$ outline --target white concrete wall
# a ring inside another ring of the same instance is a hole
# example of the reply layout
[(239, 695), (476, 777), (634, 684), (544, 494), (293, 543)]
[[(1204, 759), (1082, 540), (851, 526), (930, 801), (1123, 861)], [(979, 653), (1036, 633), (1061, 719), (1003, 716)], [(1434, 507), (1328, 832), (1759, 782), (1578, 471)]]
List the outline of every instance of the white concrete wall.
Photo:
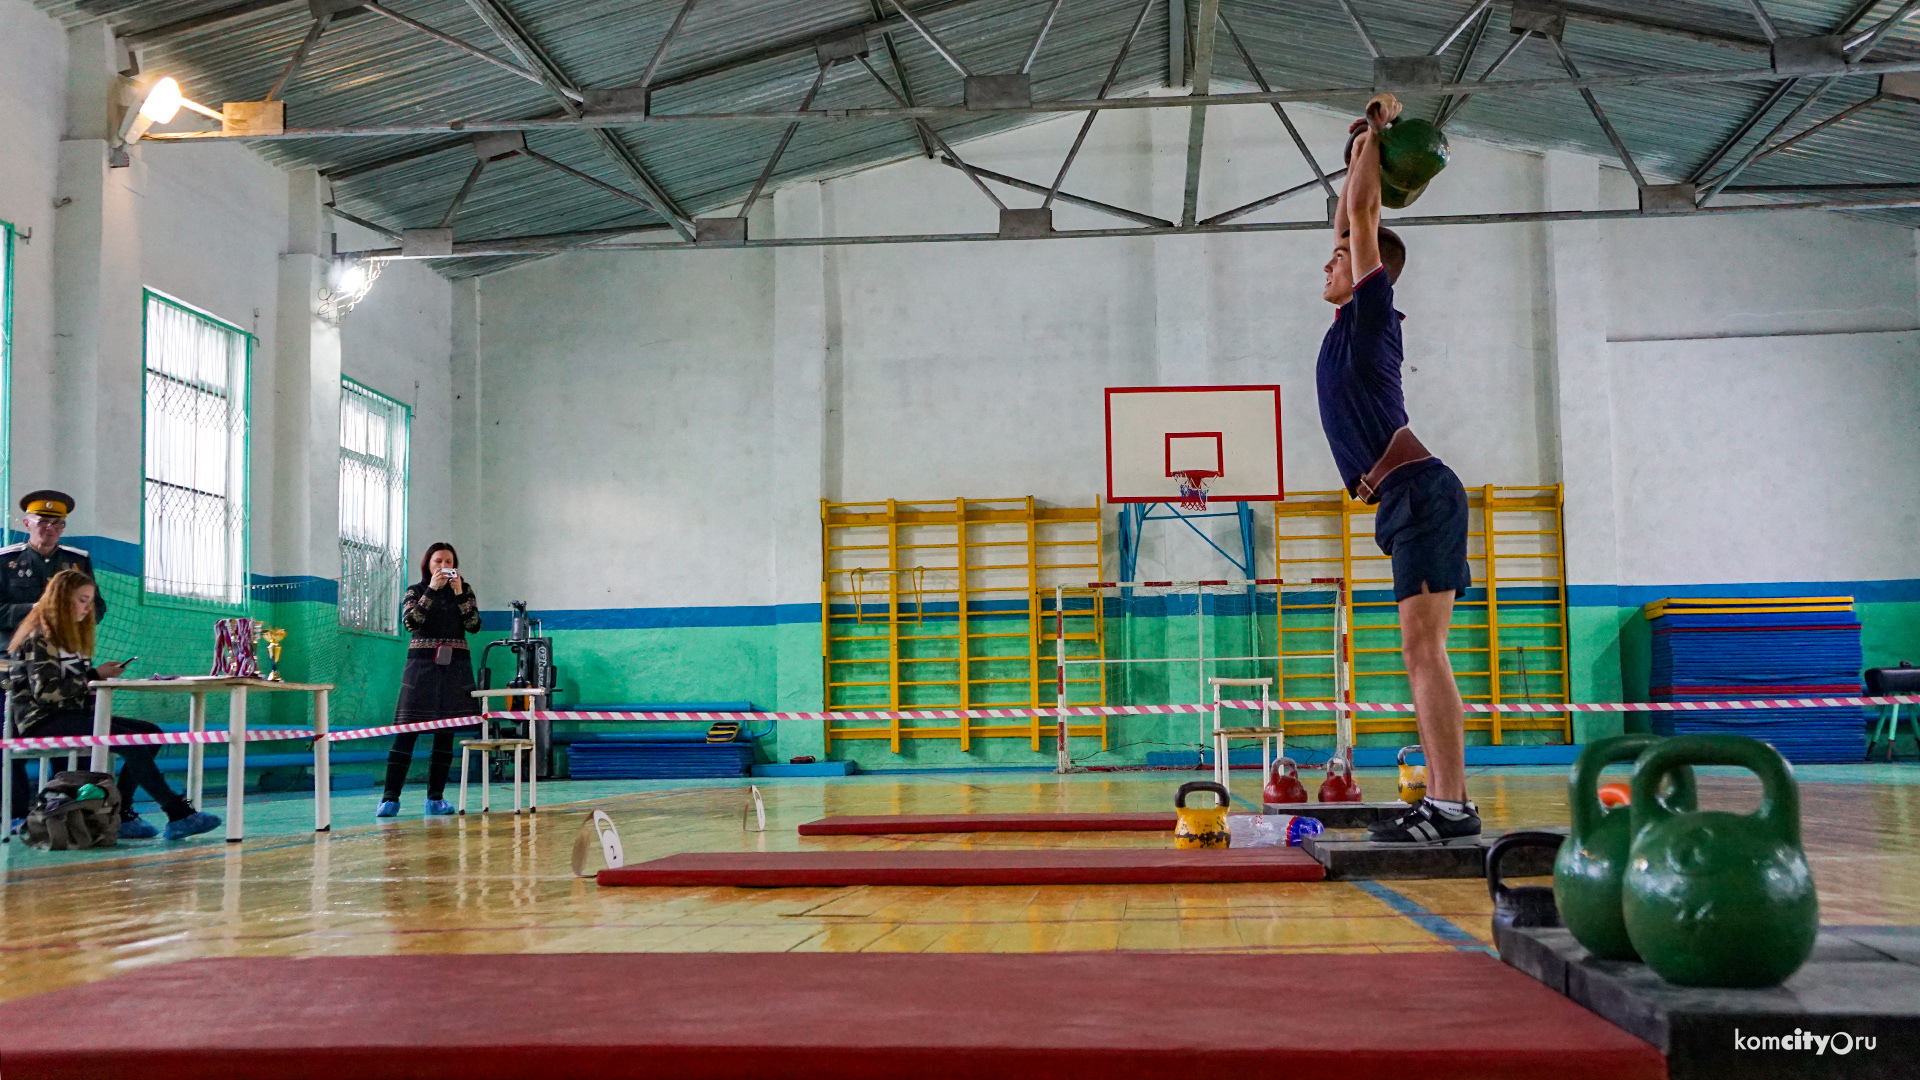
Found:
[(1911, 479), (1920, 475), (1920, 441), (1913, 438), (1920, 411), (1920, 331), (1843, 334), (1812, 334), (1617, 343), (1612, 347), (1615, 426), (1621, 452), (1622, 584), (1882, 580), (1920, 577), (1920, 507)]
[[(452, 482), (452, 283), (421, 263), (389, 263), (367, 298), (343, 319), (340, 329), (341, 373), (411, 407), (411, 455), (409, 465), (409, 565), (415, 565), (428, 544), (453, 537)], [(341, 250), (376, 247), (388, 241), (346, 222), (336, 223)]]
[[(292, 461), (337, 463), (337, 421), (290, 433), (283, 398), (294, 391), (281, 367), (288, 258), (324, 261), (331, 221), (320, 217), (314, 180), (282, 171), (242, 147), (145, 144), (133, 149), (129, 168), (108, 168), (105, 138), (113, 53), (99, 23), (67, 31), (23, 0), (0, 0), (0, 216), (32, 236), (16, 246), (10, 512), (17, 493), (46, 485), (70, 490), (80, 503), (70, 532), (138, 543), (141, 536), (143, 288), (161, 292), (255, 334), (251, 376), (252, 568), (254, 574), (338, 576), (334, 488), (319, 494), (282, 485)], [(339, 370), (414, 407), (413, 513), (415, 537), (449, 532), (451, 284), (423, 266), (394, 266), (340, 331), (329, 386), (336, 389)], [(303, 298), (293, 309), (302, 324), (313, 320)], [(364, 247), (365, 236), (350, 235), (341, 247)]]
[(22, 232), (14, 247), (14, 302), (12, 336), (12, 468), (16, 477), (46, 473), (52, 465), (49, 443), (52, 420), (45, 406), (51, 395), (54, 329), (52, 281), (58, 143), (64, 122), (62, 92), (66, 76), (65, 38), (58, 25), (24, 0), (0, 0), (0, 148), (0, 218)]
[(519, 598), (547, 608), (769, 604), (772, 386), (773, 254), (713, 252), (668, 259), (626, 259), (587, 254), (565, 255), (488, 277), (476, 288), (484, 325), (478, 341), (479, 462), (459, 497), (474, 500), (480, 534), (456, 540), (495, 609)]
[[(1329, 234), (1323, 230), (1228, 236), (828, 248), (775, 266), (770, 253), (576, 254), (491, 276), (480, 285), (484, 347), (456, 359), (478, 371), (479, 406), (457, 428), (455, 456), (472, 459), (493, 586), (548, 608), (815, 602), (818, 570), (792, 557), (775, 570), (766, 514), (807, 529), (812, 501), (1034, 495), (1049, 503), (1084, 504), (1103, 489), (1101, 388), (1112, 385), (1276, 381), (1283, 384), (1286, 486), (1297, 491), (1338, 484), (1318, 423), (1312, 364), (1332, 311), (1318, 298)], [(1665, 531), (1784, 514), (1794, 499), (1693, 504), (1664, 477), (1680, 450), (1765, 401), (1807, 395), (1798, 423), (1827, 422), (1860, 438), (1811, 438), (1807, 427), (1762, 458), (1814, 491), (1894, 483), (1876, 443), (1903, 439), (1899, 388), (1913, 389), (1912, 336), (1873, 334), (1919, 326), (1912, 231), (1827, 214), (1578, 226), (1454, 226), (1408, 230), (1410, 261), (1396, 298), (1406, 316), (1408, 408), (1418, 429), (1470, 484), (1569, 483), (1570, 549), (1585, 543), (1571, 580), (1594, 584), (1920, 576), (1920, 564), (1892, 539), (1908, 518), (1888, 513), (1863, 559), (1839, 536), (1788, 531), (1778, 550), (1732, 544), (1703, 562)], [(755, 235), (992, 231), (996, 212), (957, 170), (918, 159), (813, 185), (796, 222), (756, 220)], [(1420, 213), (1608, 206), (1631, 200), (1612, 169), (1593, 159), (1529, 154), (1457, 138), (1451, 170), (1416, 207)], [(1102, 115), (1064, 188), (1171, 219), (1180, 216), (1186, 113), (1158, 110)], [(1211, 120), (1200, 217), (1311, 177), (1271, 112), (1218, 110)], [(962, 153), (984, 168), (1049, 180), (1080, 120), (1073, 116), (966, 144)], [(580, 529), (585, 571), (502, 522), (511, 509), (555, 498)], [(1840, 399), (1797, 382), (1796, 365), (1829, 365), (1813, 382), (1856, 374), (1885, 389), (1876, 407), (1835, 412)], [(1174, 577), (1217, 574), (1219, 559), (1173, 533), (1142, 562)], [(1337, 163), (1345, 122), (1329, 113), (1300, 108), (1295, 117), (1322, 162)], [(1324, 199), (1313, 192), (1244, 220), (1306, 221), (1324, 214)], [(1062, 205), (1059, 228), (1110, 227), (1113, 218)], [(769, 460), (768, 433), (821, 466)], [(1645, 416), (1704, 418), (1653, 439)], [(690, 485), (681, 466), (689, 453), (703, 456), (704, 484)], [(1711, 338), (1768, 342), (1726, 355)]]
[[(1609, 389), (1618, 484), (1619, 585), (1898, 580), (1920, 577), (1920, 547), (1913, 543), (1920, 510), (1910, 482), (1920, 458), (1912, 433), (1920, 407), (1920, 296), (1916, 290), (1916, 233), (1832, 213), (1795, 213), (1722, 219), (1608, 223), (1604, 228), (1608, 321)], [(1631, 204), (1632, 186), (1618, 170), (1603, 170), (1601, 199), (1611, 205)]]

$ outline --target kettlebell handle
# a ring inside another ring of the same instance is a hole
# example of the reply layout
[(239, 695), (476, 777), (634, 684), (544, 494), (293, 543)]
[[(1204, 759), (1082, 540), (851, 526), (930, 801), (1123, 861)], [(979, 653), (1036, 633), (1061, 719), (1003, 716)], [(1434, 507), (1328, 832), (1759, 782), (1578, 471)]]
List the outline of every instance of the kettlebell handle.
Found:
[(1418, 753), (1424, 760), (1425, 754), (1422, 744), (1415, 744), (1401, 748), (1397, 756), (1396, 763), (1402, 766), (1406, 765), (1408, 756)]
[[(1598, 785), (1604, 766), (1635, 760), (1647, 750), (1663, 741), (1663, 736), (1642, 733), (1607, 737), (1594, 741), (1578, 757), (1570, 774), (1569, 793), (1573, 833), (1577, 836), (1586, 836), (1606, 813), (1598, 799)], [(1690, 811), (1697, 807), (1693, 770), (1684, 767), (1674, 772), (1673, 808)]]
[(1207, 791), (1216, 795), (1218, 807), (1224, 808), (1230, 805), (1231, 795), (1224, 786), (1212, 781), (1193, 781), (1181, 785), (1176, 794), (1175, 805), (1176, 809), (1185, 809), (1187, 796), (1193, 791)]
[(1509, 852), (1521, 849), (1541, 848), (1557, 851), (1566, 838), (1562, 834), (1543, 831), (1521, 831), (1504, 834), (1491, 846), (1485, 857), (1485, 873), (1490, 896), (1497, 901), (1509, 891), (1503, 880), (1500, 870), (1501, 861)]
[(1631, 831), (1637, 837), (1645, 826), (1673, 816), (1676, 812), (1656, 797), (1664, 776), (1684, 766), (1700, 764), (1728, 765), (1743, 768), (1755, 774), (1762, 783), (1761, 802), (1753, 817), (1783, 841), (1797, 847), (1802, 843), (1798, 790), (1790, 766), (1775, 748), (1758, 740), (1736, 735), (1685, 735), (1664, 740), (1639, 755), (1631, 785)]

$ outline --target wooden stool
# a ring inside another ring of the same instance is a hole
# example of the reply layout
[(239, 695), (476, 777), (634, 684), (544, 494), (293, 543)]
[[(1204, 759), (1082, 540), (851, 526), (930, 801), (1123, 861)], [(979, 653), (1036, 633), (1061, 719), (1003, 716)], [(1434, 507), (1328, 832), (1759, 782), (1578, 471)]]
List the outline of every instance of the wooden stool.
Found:
[[(536, 743), (530, 739), (508, 738), (462, 740), (460, 793), (458, 809), (463, 816), (466, 812), (469, 752), (479, 752), (482, 762), (482, 813), (490, 811), (490, 771), (488, 754), (495, 751), (510, 751), (513, 758), (513, 813), (520, 814), (520, 793), (523, 754), (530, 767)], [(537, 779), (528, 768), (528, 813), (537, 812)]]

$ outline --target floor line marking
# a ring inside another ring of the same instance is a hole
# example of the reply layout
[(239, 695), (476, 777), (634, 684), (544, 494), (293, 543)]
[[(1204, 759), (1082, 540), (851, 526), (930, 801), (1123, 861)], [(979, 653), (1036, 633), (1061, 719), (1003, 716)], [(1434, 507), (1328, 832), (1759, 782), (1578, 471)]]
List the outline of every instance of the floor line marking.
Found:
[(1457, 951), (1493, 953), (1494, 949), (1449, 919), (1431, 911), (1408, 896), (1380, 882), (1371, 880), (1357, 880), (1350, 883), (1362, 891), (1386, 904), (1395, 911), (1453, 946)]

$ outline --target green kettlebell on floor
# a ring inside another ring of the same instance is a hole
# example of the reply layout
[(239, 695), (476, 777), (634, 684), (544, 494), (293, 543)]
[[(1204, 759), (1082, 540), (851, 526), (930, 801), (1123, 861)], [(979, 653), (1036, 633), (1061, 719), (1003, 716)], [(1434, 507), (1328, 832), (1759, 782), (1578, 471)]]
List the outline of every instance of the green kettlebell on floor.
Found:
[[(1622, 914), (1621, 889), (1632, 837), (1629, 806), (1604, 807), (1596, 790), (1603, 769), (1610, 764), (1633, 760), (1663, 739), (1653, 734), (1628, 734), (1595, 740), (1580, 754), (1570, 774), (1569, 787), (1572, 827), (1568, 841), (1561, 847), (1554, 868), (1554, 896), (1563, 924), (1595, 958), (1616, 961), (1640, 960), (1629, 939)], [(1697, 807), (1693, 769), (1683, 765), (1673, 769), (1665, 803), (1672, 809), (1691, 811)]]
[(1381, 202), (1388, 208), (1401, 209), (1411, 204), (1423, 193), (1430, 181), (1446, 167), (1451, 152), (1445, 133), (1426, 120), (1404, 116), (1381, 129), (1378, 140), (1381, 164)]
[[(1780, 985), (1806, 961), (1814, 946), (1820, 918), (1815, 888), (1803, 850), (1797, 785), (1786, 761), (1774, 748), (1754, 739), (1729, 735), (1688, 735), (1665, 740), (1640, 755), (1631, 787), (1632, 841), (1621, 893), (1624, 922), (1634, 949), (1656, 973), (1677, 986), (1763, 988)], [(1751, 815), (1701, 811), (1677, 812), (1655, 798), (1666, 776), (1685, 765), (1735, 765), (1757, 774), (1763, 786), (1759, 809)]]

